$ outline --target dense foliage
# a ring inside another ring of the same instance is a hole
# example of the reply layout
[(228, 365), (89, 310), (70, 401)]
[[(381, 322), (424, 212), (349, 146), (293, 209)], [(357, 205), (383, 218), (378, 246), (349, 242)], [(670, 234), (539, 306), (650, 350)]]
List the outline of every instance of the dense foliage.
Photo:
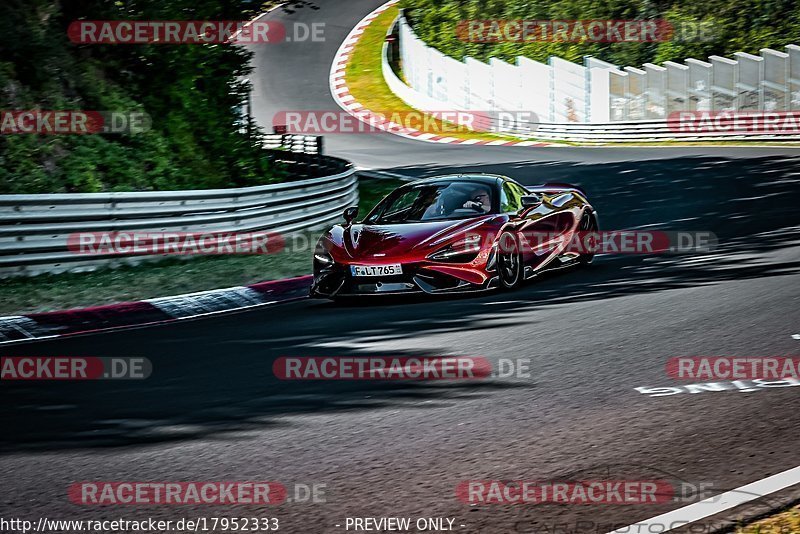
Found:
[(236, 45), (72, 45), (67, 36), (68, 25), (75, 20), (245, 20), (263, 5), (245, 0), (3, 0), (0, 6), (0, 109), (145, 111), (153, 119), (152, 130), (135, 135), (0, 135), (0, 193), (82, 192), (225, 187), (257, 184), (281, 179), (281, 173), (271, 168), (260, 149), (259, 135), (240, 134), (240, 107), (249, 90), (242, 80), (249, 72), (250, 52)]
[[(401, 6), (407, 9), (416, 31), (425, 42), (451, 56), (460, 59), (469, 56), (485, 61), (492, 56), (512, 62), (518, 55), (544, 62), (551, 55), (578, 62), (589, 55), (623, 66), (639, 66), (646, 62), (681, 61), (690, 57), (704, 59), (710, 55), (729, 55), (738, 51), (754, 53), (765, 47), (780, 49), (787, 44), (800, 44), (800, 0), (489, 0), (401, 0)], [(470, 43), (459, 40), (456, 30), (459, 21), (476, 19), (575, 20), (598, 19), (602, 20), (667, 19), (675, 29), (685, 29), (681, 35), (685, 38), (658, 43), (570, 43), (540, 42)], [(691, 28), (702, 28), (710, 39), (704, 40), (693, 39)]]

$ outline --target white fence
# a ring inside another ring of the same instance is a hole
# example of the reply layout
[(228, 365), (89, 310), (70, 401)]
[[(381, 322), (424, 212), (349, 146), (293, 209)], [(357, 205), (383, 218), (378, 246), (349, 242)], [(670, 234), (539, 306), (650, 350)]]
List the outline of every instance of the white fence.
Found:
[(533, 111), (542, 123), (569, 124), (665, 120), (674, 111), (760, 111), (775, 112), (800, 111), (800, 46), (788, 45), (784, 52), (763, 48), (758, 56), (738, 52), (733, 59), (713, 56), (706, 61), (687, 59), (684, 64), (667, 62), (663, 65), (646, 64), (641, 68), (617, 66), (588, 56), (582, 66), (553, 56), (546, 64), (520, 57), (512, 64), (493, 58), (488, 64), (471, 58), (458, 61), (425, 44), (413, 31), (405, 17), (401, 16), (398, 29), (403, 73), (410, 88), (423, 100), (435, 101), (439, 109)]

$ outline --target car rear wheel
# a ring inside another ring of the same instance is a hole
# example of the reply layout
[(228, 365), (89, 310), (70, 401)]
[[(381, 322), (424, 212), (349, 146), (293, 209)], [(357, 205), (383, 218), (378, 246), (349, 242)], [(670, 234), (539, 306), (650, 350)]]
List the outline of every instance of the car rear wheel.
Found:
[(514, 235), (508, 232), (503, 232), (498, 242), (498, 274), (500, 286), (505, 289), (513, 289), (519, 286), (522, 281), (522, 258), (519, 249), (519, 245), (517, 240)]
[[(598, 228), (597, 220), (595, 216), (591, 211), (587, 211), (583, 216), (578, 229), (581, 234), (581, 242), (592, 247), (596, 245), (596, 238), (586, 238), (585, 233), (597, 232)], [(578, 262), (582, 265), (586, 265), (591, 264), (595, 256), (595, 252), (588, 252), (579, 255)]]

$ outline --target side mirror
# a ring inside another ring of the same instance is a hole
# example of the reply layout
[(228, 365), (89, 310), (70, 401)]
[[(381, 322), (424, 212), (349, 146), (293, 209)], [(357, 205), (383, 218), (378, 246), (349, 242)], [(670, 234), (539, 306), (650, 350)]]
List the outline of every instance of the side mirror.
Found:
[(343, 216), (347, 224), (351, 224), (357, 216), (359, 211), (357, 206), (353, 206), (345, 209), (343, 213)]
[(534, 194), (528, 194), (530, 195), (525, 195), (521, 197), (521, 202), (523, 209), (525, 209), (537, 206), (541, 204), (542, 200), (541, 196)]

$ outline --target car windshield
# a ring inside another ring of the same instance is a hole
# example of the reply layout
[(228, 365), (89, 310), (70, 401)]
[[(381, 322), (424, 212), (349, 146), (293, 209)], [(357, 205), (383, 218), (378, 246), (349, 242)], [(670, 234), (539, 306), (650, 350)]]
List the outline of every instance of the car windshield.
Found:
[(398, 189), (381, 202), (363, 222), (374, 224), (406, 223), (468, 218), (495, 212), (493, 188), (488, 184), (463, 181), (424, 183), (410, 188)]

